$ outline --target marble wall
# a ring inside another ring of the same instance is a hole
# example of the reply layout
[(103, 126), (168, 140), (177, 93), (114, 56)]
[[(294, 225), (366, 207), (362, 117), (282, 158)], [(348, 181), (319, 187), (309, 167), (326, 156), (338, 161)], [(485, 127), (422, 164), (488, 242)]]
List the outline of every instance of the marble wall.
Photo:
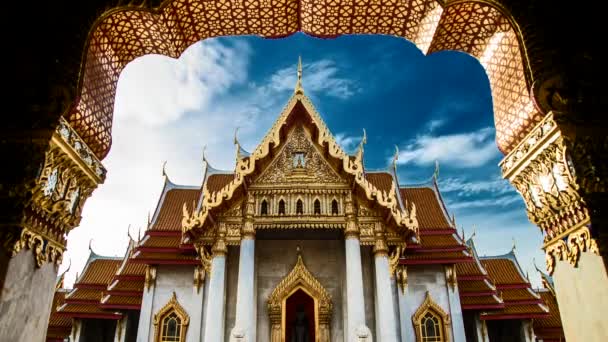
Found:
[(53, 264), (45, 263), (38, 269), (35, 264), (35, 258), (31, 250), (24, 249), (8, 261), (6, 268), (6, 277), (0, 295), (0, 341), (29, 342), (36, 342), (45, 340), (57, 276), (57, 270)]
[(200, 341), (202, 336), (203, 312), (203, 300), (204, 288), (202, 287), (198, 291), (193, 285), (194, 266), (188, 265), (160, 265), (156, 267), (156, 280), (154, 285), (148, 290), (144, 289), (144, 294), (142, 302), (142, 308), (139, 321), (137, 342), (149, 342), (154, 341), (154, 335), (155, 331), (154, 322), (154, 315), (164, 306), (169, 302), (175, 291), (177, 300), (189, 316), (189, 324), (187, 328), (186, 341)]

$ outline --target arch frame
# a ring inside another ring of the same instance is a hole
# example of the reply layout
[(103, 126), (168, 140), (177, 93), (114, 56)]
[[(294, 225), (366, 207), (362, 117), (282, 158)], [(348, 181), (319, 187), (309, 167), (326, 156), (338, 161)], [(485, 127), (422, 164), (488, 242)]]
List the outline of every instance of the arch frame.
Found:
[(175, 292), (174, 291), (171, 298), (154, 316), (155, 335), (154, 340), (156, 342), (161, 342), (162, 321), (166, 315), (174, 311), (179, 318), (180, 318), (181, 322), (180, 337), (180, 341), (185, 342), (186, 340), (186, 336), (187, 328), (189, 324), (189, 316), (183, 307), (178, 303)]
[(441, 330), (443, 337), (444, 342), (448, 342), (451, 341), (450, 329), (448, 328), (451, 326), (450, 315), (445, 312), (432, 298), (429, 291), (427, 290), (424, 301), (423, 302), (412, 316), (412, 321), (414, 328), (416, 336), (416, 342), (422, 342), (423, 340), (421, 330), (421, 320), (425, 315), (429, 311), (434, 313), (441, 318)]
[(286, 309), (287, 299), (297, 291), (301, 290), (313, 299), (314, 303), (316, 338), (316, 342), (330, 342), (330, 325), (333, 306), (331, 297), (329, 293), (307, 268), (304, 263), (301, 254), (298, 253), (298, 258), (296, 263), (290, 273), (281, 280), (273, 290), (268, 298), (267, 304), (271, 327), (270, 332), (271, 332), (270, 341), (275, 342), (285, 341), (286, 337)]

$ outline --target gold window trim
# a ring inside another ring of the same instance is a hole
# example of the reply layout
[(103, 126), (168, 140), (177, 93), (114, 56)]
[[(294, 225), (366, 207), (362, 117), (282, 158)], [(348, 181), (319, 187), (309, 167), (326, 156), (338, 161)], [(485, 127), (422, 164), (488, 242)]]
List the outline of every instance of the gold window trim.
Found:
[(428, 290), (424, 301), (416, 311), (412, 317), (415, 333), (416, 331), (416, 342), (423, 342), (422, 333), (422, 326), (421, 321), (428, 311), (437, 315), (441, 320), (440, 324), (441, 342), (449, 342), (450, 340), (449, 328), (450, 324), (450, 317), (432, 298)]
[(174, 311), (181, 321), (180, 338), (180, 342), (186, 342), (186, 333), (189, 322), (189, 317), (185, 310), (179, 303), (176, 298), (175, 292), (173, 292), (172, 297), (154, 316), (155, 336), (154, 341), (159, 342), (161, 341), (162, 335), (161, 337), (162, 324), (163, 318)]

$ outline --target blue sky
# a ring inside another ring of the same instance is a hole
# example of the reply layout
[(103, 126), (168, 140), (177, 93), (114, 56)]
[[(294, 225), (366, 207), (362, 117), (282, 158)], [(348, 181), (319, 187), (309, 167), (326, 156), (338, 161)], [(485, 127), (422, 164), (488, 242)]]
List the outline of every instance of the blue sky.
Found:
[(449, 211), (455, 214), (458, 228), (464, 228), (467, 237), (475, 231), (475, 241), (480, 255), (506, 254), (516, 242), (516, 255), (535, 286), (540, 286), (540, 279), (534, 270), (533, 257), (541, 268), (545, 265), (540, 246), (543, 239), (538, 229), (527, 220), (523, 201), (506, 180), (501, 179), (498, 164), (502, 157), (496, 146), (491, 95), (487, 77), (476, 59), (458, 52), (442, 52), (425, 57), (412, 43), (400, 38), (385, 36), (348, 36), (327, 40), (296, 34), (287, 38), (274, 40), (251, 37), (210, 39), (190, 46), (178, 60), (155, 55), (141, 57), (127, 65), (120, 76), (115, 106), (112, 150), (104, 162), (108, 169), (107, 181), (98, 188), (85, 206), (81, 225), (68, 235), (68, 249), (61, 270), (65, 269), (71, 260), (72, 266), (65, 279), (70, 284), (87, 259), (89, 240), (96, 254), (123, 255), (127, 244), (127, 230), (134, 238), (146, 223), (148, 212), (153, 212), (162, 187), (162, 163), (167, 160), (166, 169), (172, 181), (181, 184), (200, 184), (202, 177), (202, 148), (207, 145), (207, 155), (214, 168), (232, 169), (234, 165), (233, 135), (237, 126), (240, 143), (247, 149), (253, 150), (291, 96), (295, 84), (297, 57), (302, 55), (304, 89), (345, 149), (352, 150), (360, 140), (364, 128), (367, 132), (365, 162), (368, 169), (386, 168), (397, 146), (400, 152), (399, 179), (402, 184), (415, 184), (429, 180), (435, 168), (435, 161), (440, 162), (439, 184)]

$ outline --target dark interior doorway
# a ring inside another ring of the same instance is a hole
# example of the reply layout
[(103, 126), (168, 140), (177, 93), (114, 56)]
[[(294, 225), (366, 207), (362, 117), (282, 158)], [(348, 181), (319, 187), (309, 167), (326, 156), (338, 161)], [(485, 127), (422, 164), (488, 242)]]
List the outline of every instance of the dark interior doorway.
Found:
[(286, 302), (286, 318), (285, 322), (286, 326), (286, 342), (315, 342), (315, 322), (314, 299), (301, 289), (299, 289), (288, 298)]

